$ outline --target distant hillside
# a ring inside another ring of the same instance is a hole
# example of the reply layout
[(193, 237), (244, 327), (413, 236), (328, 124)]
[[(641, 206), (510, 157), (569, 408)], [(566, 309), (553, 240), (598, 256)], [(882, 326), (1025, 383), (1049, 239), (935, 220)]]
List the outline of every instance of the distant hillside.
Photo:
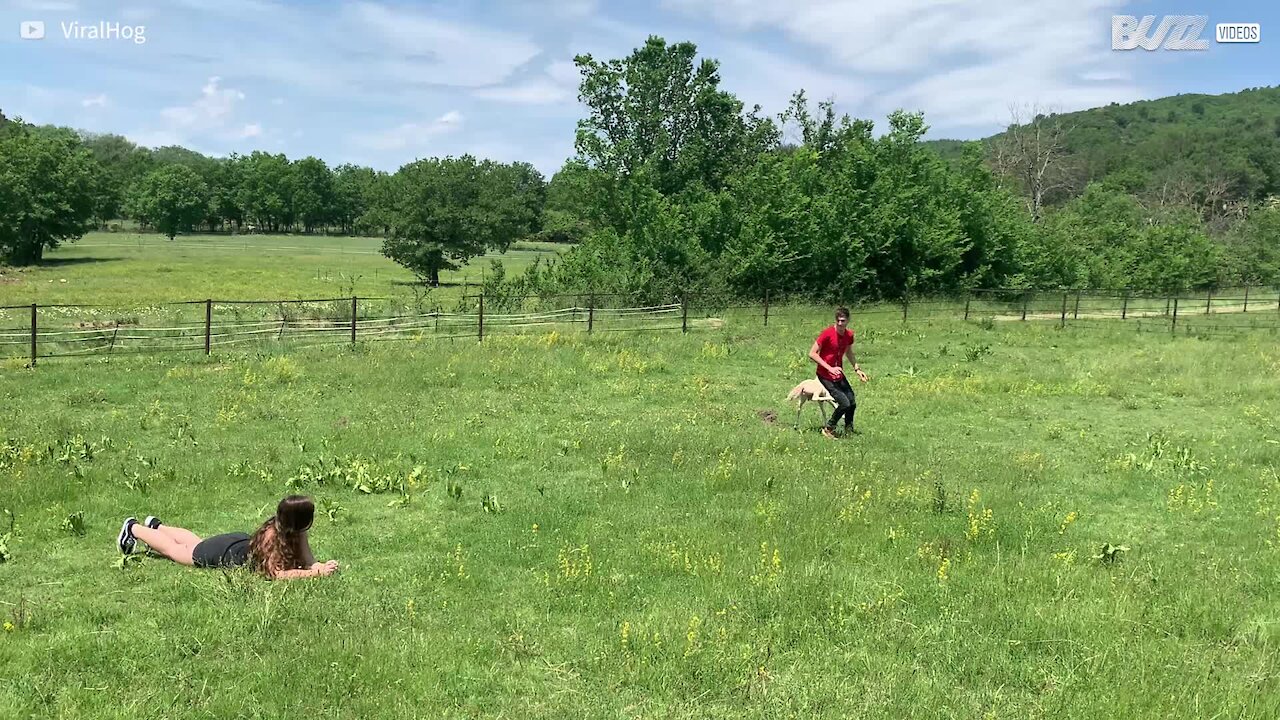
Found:
[[(1066, 139), (1074, 178), (1072, 195), (1079, 193), (1087, 182), (1110, 179), (1137, 195), (1185, 195), (1192, 203), (1219, 200), (1227, 205), (1253, 202), (1280, 194), (1280, 87), (1262, 87), (1221, 95), (1187, 94), (1121, 105), (1113, 103), (1108, 106), (1042, 118), (1042, 122), (1057, 122), (1070, 129)], [(979, 141), (934, 140), (924, 143), (950, 162), (959, 158), (967, 144), (981, 143), (989, 149), (1005, 132)]]

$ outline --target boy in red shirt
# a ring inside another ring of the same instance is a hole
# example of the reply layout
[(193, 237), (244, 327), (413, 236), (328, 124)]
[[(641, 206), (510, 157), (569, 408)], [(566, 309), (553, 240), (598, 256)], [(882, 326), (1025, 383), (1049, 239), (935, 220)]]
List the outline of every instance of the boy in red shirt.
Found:
[(822, 433), (826, 438), (834, 438), (838, 419), (843, 415), (845, 419), (845, 434), (852, 432), (854, 415), (856, 408), (856, 397), (842, 369), (843, 357), (847, 355), (855, 372), (863, 383), (869, 379), (860, 368), (854, 357), (854, 332), (848, 328), (849, 310), (845, 307), (839, 307), (836, 312), (835, 324), (821, 331), (810, 350), (809, 356), (817, 365), (817, 377), (838, 404)]

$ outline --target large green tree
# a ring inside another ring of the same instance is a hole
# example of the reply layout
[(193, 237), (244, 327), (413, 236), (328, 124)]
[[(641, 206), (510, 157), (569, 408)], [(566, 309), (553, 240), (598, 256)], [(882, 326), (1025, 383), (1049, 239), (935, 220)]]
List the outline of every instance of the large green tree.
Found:
[(101, 170), (90, 153), (73, 133), (37, 132), (17, 121), (6, 121), (0, 129), (0, 258), (17, 266), (41, 262), (45, 250), (55, 248), (61, 243), (78, 239), (90, 228), (97, 201)]
[(128, 207), (135, 218), (153, 226), (172, 240), (180, 232), (189, 232), (207, 216), (209, 209), (209, 196), (208, 187), (195, 170), (185, 165), (168, 165), (154, 170), (142, 179), (134, 188), (128, 202)]
[(1221, 279), (1221, 283), (1265, 284), (1280, 288), (1280, 198), (1270, 205), (1254, 210), (1244, 222), (1236, 226), (1224, 239), (1225, 262)]
[(372, 169), (349, 164), (342, 164), (333, 169), (333, 203), (331, 220), (337, 224), (345, 234), (354, 234), (357, 230), (357, 223), (369, 207), (371, 188), (377, 174)]
[(383, 245), (384, 255), (408, 268), (433, 286), (438, 286), (440, 270), (455, 269), (470, 259), (491, 249), (505, 251), (513, 241), (529, 232), (537, 218), (537, 206), (526, 197), (541, 178), (528, 172), (531, 168), (497, 164), (490, 161), (478, 162), (469, 154), (459, 158), (423, 159), (403, 167), (393, 176), (391, 192), (384, 199), (387, 205), (383, 210), (392, 232)]
[(248, 221), (256, 224), (260, 230), (278, 232), (288, 228), (294, 217), (293, 203), (295, 179), (291, 166), (285, 155), (255, 151), (242, 160), (244, 164), (239, 204), (243, 208)]
[(1042, 226), (1025, 248), (1024, 268), (1030, 286), (1044, 288), (1128, 288), (1143, 292), (1162, 292), (1210, 286), (1217, 279), (1220, 248), (1208, 238), (1199, 215), (1187, 207), (1170, 210), (1146, 207), (1114, 182), (1091, 183), (1082, 195), (1063, 207), (1046, 214)]
[(246, 163), (244, 157), (234, 153), (227, 158), (218, 163), (214, 181), (209, 183), (210, 197), (210, 212), (217, 220), (218, 224), (233, 225), (236, 230), (240, 230), (245, 222), (246, 214), (243, 204), (243, 191)]
[(598, 213), (602, 205), (597, 195), (603, 184), (600, 172), (589, 167), (579, 158), (568, 162), (553, 175), (547, 186), (541, 221), (540, 239), (552, 242), (576, 243), (581, 241), (592, 231), (602, 226), (603, 220)]
[(332, 173), (324, 162), (314, 157), (309, 156), (293, 163), (293, 206), (297, 220), (301, 222), (306, 233), (311, 233), (318, 227), (326, 225), (334, 216), (335, 195)]
[(359, 181), (361, 189), (362, 210), (355, 220), (356, 231), (363, 234), (387, 237), (390, 233), (393, 220), (393, 213), (397, 205), (395, 176), (383, 171), (371, 171), (367, 177), (361, 177)]
[(613, 183), (605, 188), (605, 212), (617, 230), (626, 231), (630, 213), (624, 202), (631, 196), (622, 185), (641, 177), (663, 196), (675, 196), (697, 185), (715, 192), (727, 186), (733, 174), (751, 164), (760, 151), (775, 144), (777, 136), (774, 123), (757, 117), (758, 107), (743, 115), (743, 104), (732, 94), (720, 89), (719, 63), (708, 58), (695, 63), (697, 51), (693, 43), (685, 42), (668, 45), (663, 39), (653, 36), (625, 59), (598, 61), (588, 54), (574, 58), (582, 77), (579, 95), (588, 108), (588, 116), (579, 121), (575, 144), (579, 156), (591, 167), (601, 170)]
[(129, 189), (141, 178), (154, 168), (155, 164), (151, 151), (138, 146), (124, 137), (116, 134), (84, 134), (83, 139), (84, 145), (93, 155), (103, 170), (95, 205), (95, 220), (100, 227), (112, 220), (122, 217), (124, 201)]

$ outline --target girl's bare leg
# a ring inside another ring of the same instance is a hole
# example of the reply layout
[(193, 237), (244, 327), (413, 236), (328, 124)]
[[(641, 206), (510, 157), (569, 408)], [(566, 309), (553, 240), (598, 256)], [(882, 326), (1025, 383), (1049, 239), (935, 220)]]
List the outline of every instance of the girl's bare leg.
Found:
[(189, 545), (193, 547), (201, 541), (201, 538), (191, 531), (183, 528), (161, 524), (156, 530), (161, 532), (185, 545)]
[(140, 523), (133, 525), (132, 531), (135, 538), (143, 542), (152, 550), (178, 563), (189, 566), (193, 566), (192, 554), (196, 543), (186, 543), (178, 540), (159, 530), (149, 528)]

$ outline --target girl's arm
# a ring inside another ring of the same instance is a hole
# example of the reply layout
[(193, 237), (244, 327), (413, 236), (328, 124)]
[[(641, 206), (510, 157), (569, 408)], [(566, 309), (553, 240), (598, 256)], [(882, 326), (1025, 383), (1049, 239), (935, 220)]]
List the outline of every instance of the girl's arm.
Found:
[(337, 562), (332, 560), (325, 563), (316, 563), (310, 567), (303, 569), (295, 569), (278, 572), (273, 575), (273, 579), (296, 579), (307, 578), (330, 575), (337, 570)]
[[(337, 566), (336, 561), (328, 561), (324, 563), (317, 562), (309, 545), (309, 535), (304, 534), (301, 544), (303, 566), (308, 569), (313, 570), (322, 575), (330, 574)], [(324, 569), (329, 568), (327, 572)]]
[(316, 562), (309, 544), (309, 535), (304, 533), (300, 542), (300, 546), (302, 558), (301, 558), (303, 566), (309, 568), (315, 565)]

